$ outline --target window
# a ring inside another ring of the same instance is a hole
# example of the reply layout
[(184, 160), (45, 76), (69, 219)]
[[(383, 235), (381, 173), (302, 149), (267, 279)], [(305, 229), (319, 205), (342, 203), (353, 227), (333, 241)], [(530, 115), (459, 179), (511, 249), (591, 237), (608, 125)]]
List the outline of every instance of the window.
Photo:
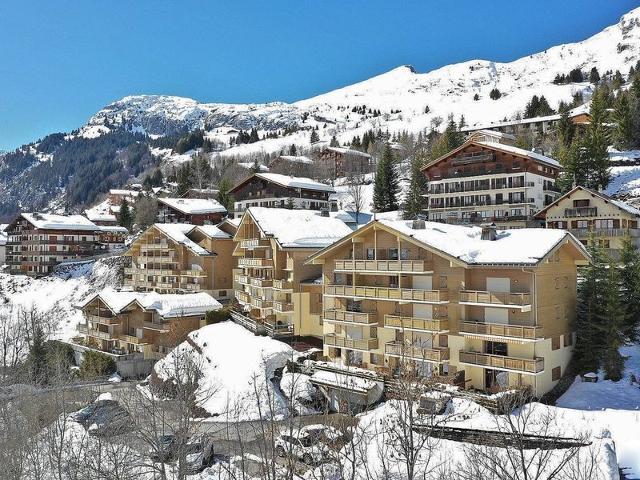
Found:
[(374, 260), (375, 258), (375, 249), (373, 248), (367, 248), (366, 251), (366, 259), (369, 260)]
[(559, 335), (557, 336), (552, 337), (552, 350), (556, 350), (560, 349), (560, 337)]
[(396, 248), (390, 248), (388, 252), (389, 256), (389, 260), (398, 260), (398, 249)]
[(222, 297), (226, 297), (227, 295), (227, 291), (225, 290), (220, 290), (219, 292), (219, 296)]
[(552, 381), (556, 381), (560, 380), (561, 376), (561, 367), (559, 366), (552, 369)]
[(564, 341), (564, 347), (568, 347), (573, 345), (573, 334), (570, 332), (563, 335)]
[(440, 279), (439, 286), (440, 284), (440, 289), (447, 289), (447, 276), (443, 275), (440, 275)]
[(558, 304), (555, 308), (555, 318), (556, 320), (560, 320), (561, 318), (561, 306), (559, 305)]

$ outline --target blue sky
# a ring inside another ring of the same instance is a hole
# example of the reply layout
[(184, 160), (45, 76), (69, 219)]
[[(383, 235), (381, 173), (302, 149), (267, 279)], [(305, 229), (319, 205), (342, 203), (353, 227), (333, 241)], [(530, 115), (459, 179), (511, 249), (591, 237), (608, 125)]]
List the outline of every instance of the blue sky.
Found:
[(55, 131), (67, 131), (79, 126), (105, 104), (129, 94), (171, 94), (191, 97), (203, 101), (240, 102), (295, 101), (361, 80), (403, 64), (413, 64), (421, 73), (449, 63), (480, 58), (506, 62), (560, 43), (581, 40), (616, 22), (622, 14), (640, 5), (640, 1), (614, 0), (490, 0), (431, 1), (427, 0), (289, 0), (285, 1), (141, 0), (1, 0), (0, 5), (0, 149), (11, 149)]

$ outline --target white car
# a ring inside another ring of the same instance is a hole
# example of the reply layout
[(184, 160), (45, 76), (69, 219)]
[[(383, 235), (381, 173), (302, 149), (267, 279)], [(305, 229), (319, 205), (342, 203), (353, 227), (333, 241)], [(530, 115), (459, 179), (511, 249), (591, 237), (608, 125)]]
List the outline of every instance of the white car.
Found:
[(338, 430), (330, 426), (320, 424), (316, 425), (310, 425), (290, 431), (286, 429), (275, 442), (275, 448), (276, 454), (280, 457), (292, 457), (300, 460), (309, 465), (319, 464), (326, 460), (329, 456), (332, 447), (342, 436)]

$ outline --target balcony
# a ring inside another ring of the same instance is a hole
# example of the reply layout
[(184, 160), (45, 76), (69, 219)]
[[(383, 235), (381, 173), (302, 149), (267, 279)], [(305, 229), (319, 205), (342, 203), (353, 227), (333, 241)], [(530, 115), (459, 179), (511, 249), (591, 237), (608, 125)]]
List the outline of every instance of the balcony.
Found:
[(294, 308), (293, 304), (291, 303), (280, 301), (274, 301), (273, 304), (273, 309), (278, 312), (282, 313), (286, 313), (293, 312)]
[(528, 374), (537, 374), (544, 370), (544, 358), (528, 359), (473, 352), (469, 352), (460, 350), (459, 355), (460, 363), (484, 367), (501, 370), (511, 371)]
[(94, 337), (97, 338), (104, 340), (111, 340), (115, 339), (112, 335), (111, 333), (89, 328), (89, 329), (86, 330), (88, 336)]
[(143, 324), (143, 328), (161, 333), (166, 333), (170, 331), (168, 323), (156, 322), (144, 321)]
[(247, 303), (247, 304), (251, 302), (251, 297), (247, 293), (239, 291), (235, 291), (235, 297), (238, 301), (243, 303)]
[(263, 325), (267, 334), (272, 337), (276, 337), (289, 336), (293, 335), (294, 330), (293, 325), (286, 322), (278, 321), (274, 319), (272, 320), (265, 320)]
[(571, 208), (565, 209), (565, 217), (593, 217), (597, 216), (597, 207), (577, 207), (575, 208)]
[(502, 307), (517, 307), (524, 311), (530, 311), (531, 307), (531, 295), (527, 293), (495, 292), (491, 291), (460, 290), (459, 303), (463, 305), (493, 306)]
[(181, 277), (201, 278), (207, 276), (207, 272), (203, 270), (181, 270), (183, 271), (178, 272)]
[(166, 243), (161, 243), (159, 244), (144, 244), (140, 246), (140, 250), (142, 251), (146, 251), (169, 250), (171, 247)]
[(449, 302), (447, 290), (424, 290), (397, 288), (356, 286), (356, 287), (341, 285), (327, 285), (325, 288), (325, 295), (352, 298), (366, 298), (384, 300), (415, 302), (438, 304), (445, 304)]
[(121, 319), (118, 317), (108, 317), (95, 315), (91, 314), (87, 314), (86, 317), (91, 323), (97, 323), (105, 325), (117, 325), (121, 323)]
[(235, 275), (234, 278), (234, 280), (238, 283), (246, 285), (250, 284), (249, 283), (249, 277), (246, 275)]
[(251, 278), (250, 281), (250, 285), (257, 288), (269, 288), (272, 286), (273, 282), (271, 279)]
[(292, 282), (291, 282), (287, 280), (275, 280), (274, 278), (272, 285), (274, 289), (279, 290), (292, 290)]
[(241, 249), (247, 249), (251, 250), (257, 248), (265, 248), (269, 247), (269, 240), (265, 239), (251, 238), (252, 239), (247, 239), (239, 241)]
[(273, 302), (270, 300), (264, 300), (257, 298), (251, 298), (250, 302), (252, 307), (258, 309), (269, 309), (273, 307)]
[(336, 335), (337, 334), (325, 334), (323, 338), (325, 345), (340, 348), (355, 350), (368, 351), (373, 350), (378, 348), (378, 338), (358, 339), (354, 339)]
[(459, 333), (464, 334), (480, 335), (504, 337), (527, 340), (535, 340), (541, 338), (541, 327), (535, 326), (523, 326), (475, 322), (461, 322), (459, 326)]
[(240, 258), (237, 264), (241, 267), (260, 268), (273, 268), (273, 259), (257, 258)]
[(447, 318), (433, 319), (426, 319), (397, 315), (384, 315), (384, 326), (388, 328), (403, 330), (422, 331), (435, 333), (448, 331), (449, 326)]
[(195, 292), (199, 292), (203, 289), (203, 285), (202, 285), (198, 283), (189, 283), (184, 282), (180, 283), (180, 289)]
[(440, 363), (449, 360), (449, 348), (443, 347), (425, 347), (417, 345), (408, 344), (396, 341), (385, 343), (385, 355), (407, 359), (431, 362)]
[(86, 325), (84, 324), (78, 324), (77, 327), (77, 331), (81, 334), (87, 335), (88, 333), (88, 329)]
[(331, 323), (346, 324), (369, 325), (376, 325), (378, 321), (376, 312), (369, 313), (363, 312), (354, 312), (343, 310), (336, 310), (324, 310), (323, 317), (324, 321)]
[(140, 345), (147, 344), (148, 342), (143, 339), (130, 335), (123, 334), (119, 336), (119, 339), (125, 342), (133, 344)]
[(580, 239), (588, 239), (592, 235), (596, 237), (622, 237), (628, 235), (635, 238), (640, 237), (640, 229), (630, 228), (629, 229), (621, 228), (606, 229), (596, 228), (591, 229), (585, 228), (587, 229), (570, 229), (569, 231), (575, 236)]
[(335, 271), (359, 272), (362, 273), (370, 272), (377, 273), (383, 273), (387, 272), (394, 273), (428, 273), (431, 271), (426, 269), (424, 260), (335, 260)]

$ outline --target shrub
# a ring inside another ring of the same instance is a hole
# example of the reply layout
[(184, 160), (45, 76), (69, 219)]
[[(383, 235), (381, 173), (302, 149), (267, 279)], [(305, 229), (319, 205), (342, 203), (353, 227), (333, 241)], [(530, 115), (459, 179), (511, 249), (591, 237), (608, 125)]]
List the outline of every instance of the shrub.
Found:
[(116, 364), (112, 357), (96, 351), (89, 350), (85, 352), (83, 363), (82, 362), (80, 373), (83, 378), (94, 378), (109, 375), (116, 372)]

